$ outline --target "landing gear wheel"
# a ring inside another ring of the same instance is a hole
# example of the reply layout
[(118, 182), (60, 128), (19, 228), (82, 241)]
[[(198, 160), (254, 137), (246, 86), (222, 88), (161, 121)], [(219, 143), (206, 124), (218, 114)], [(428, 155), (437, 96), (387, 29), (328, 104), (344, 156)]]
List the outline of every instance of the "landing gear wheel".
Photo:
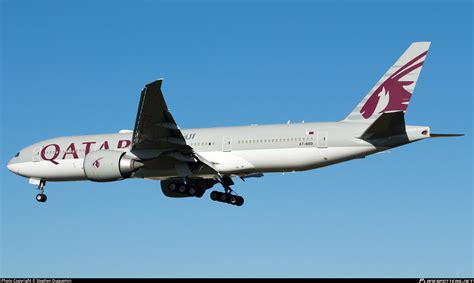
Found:
[(176, 183), (170, 183), (169, 185), (169, 189), (170, 191), (174, 191), (178, 188), (177, 187)]
[(184, 193), (186, 192), (186, 186), (184, 185), (180, 185), (179, 188), (179, 192)]
[(196, 189), (192, 187), (190, 188), (189, 189), (189, 193), (188, 191), (189, 195), (194, 196), (195, 196), (196, 192)]
[(215, 201), (217, 201), (219, 197), (219, 192), (215, 191), (212, 191), (210, 195), (210, 198)]
[(228, 194), (226, 193), (222, 193), (219, 197), (219, 201), (224, 202), (226, 202), (228, 198)]
[(212, 191), (210, 195), (210, 198), (214, 201), (231, 204), (231, 205), (242, 206), (244, 202), (244, 198), (240, 196), (231, 194), (229, 193), (224, 193), (216, 191)]
[(47, 198), (47, 196), (45, 194), (41, 193), (36, 195), (36, 199), (38, 202), (42, 202), (42, 203), (46, 202)]
[(45, 180), (39, 180), (38, 186), (37, 189), (38, 189), (40, 193), (36, 195), (36, 199), (38, 202), (42, 202), (42, 203), (46, 202), (47, 198), (47, 197), (44, 193), (44, 189), (46, 182)]

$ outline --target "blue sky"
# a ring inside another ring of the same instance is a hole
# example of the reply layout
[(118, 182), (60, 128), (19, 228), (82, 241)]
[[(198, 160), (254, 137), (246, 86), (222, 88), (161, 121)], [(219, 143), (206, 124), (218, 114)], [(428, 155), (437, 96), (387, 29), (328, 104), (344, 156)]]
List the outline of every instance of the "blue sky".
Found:
[[(1, 225), (0, 276), (121, 277), (427, 277), (473, 276), (472, 89), (472, 1), (305, 2), (281, 1), (204, 2), (100, 1), (1, 1)], [(332, 121), (344, 118), (412, 41), (432, 41), (432, 46), (406, 116), (408, 124), (431, 125), (433, 133), (466, 133), (464, 138), (427, 140), (366, 158), (312, 171), (290, 174), (268, 174), (263, 179), (237, 180), (235, 189), (247, 199), (245, 205), (239, 208), (210, 201), (207, 193), (202, 199), (169, 199), (162, 195), (158, 181), (132, 180), (109, 183), (76, 182), (47, 184), (48, 203), (40, 204), (35, 201), (36, 190), (24, 179), (7, 171), (5, 164), (21, 148), (38, 141), (56, 136), (114, 132), (133, 128), (140, 91), (143, 85), (159, 77), (165, 77), (163, 89), (169, 107), (182, 128), (312, 121)]]

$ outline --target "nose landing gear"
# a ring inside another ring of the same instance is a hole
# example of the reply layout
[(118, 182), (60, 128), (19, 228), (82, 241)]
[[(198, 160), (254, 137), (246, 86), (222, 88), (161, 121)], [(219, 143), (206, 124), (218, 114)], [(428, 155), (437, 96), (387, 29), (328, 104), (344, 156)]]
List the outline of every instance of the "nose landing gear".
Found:
[(44, 188), (46, 181), (42, 180), (40, 180), (37, 189), (40, 190), (40, 193), (36, 195), (36, 199), (37, 201), (42, 203), (46, 202), (47, 198), (47, 197), (44, 193)]

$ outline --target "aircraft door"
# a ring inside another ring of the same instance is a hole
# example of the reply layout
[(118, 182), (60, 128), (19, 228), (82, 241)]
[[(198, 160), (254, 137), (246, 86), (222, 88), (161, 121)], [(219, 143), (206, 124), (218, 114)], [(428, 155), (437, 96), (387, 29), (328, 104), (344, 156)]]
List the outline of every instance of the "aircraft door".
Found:
[(40, 159), (40, 154), (42, 147), (35, 147), (33, 153), (33, 162), (37, 162), (40, 161), (41, 157)]
[(232, 136), (224, 136), (223, 138), (223, 142), (222, 147), (224, 152), (230, 152), (232, 149)]
[(318, 132), (317, 145), (318, 148), (327, 148), (327, 132)]

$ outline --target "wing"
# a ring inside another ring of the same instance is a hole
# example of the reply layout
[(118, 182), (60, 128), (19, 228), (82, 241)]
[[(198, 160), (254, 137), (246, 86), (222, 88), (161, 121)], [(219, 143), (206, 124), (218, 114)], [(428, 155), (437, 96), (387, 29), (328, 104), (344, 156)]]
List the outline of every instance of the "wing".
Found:
[(192, 148), (188, 146), (172, 115), (169, 111), (161, 90), (162, 78), (149, 84), (142, 90), (133, 134), (131, 150), (161, 149), (178, 150), (184, 153), (192, 153)]
[(174, 158), (176, 161), (175, 166), (181, 175), (188, 175), (191, 173), (185, 163), (199, 163), (204, 166), (209, 167), (218, 174), (213, 164), (197, 154), (186, 142), (185, 138), (176, 123), (172, 115), (169, 111), (161, 90), (162, 78), (149, 84), (142, 90), (132, 140), (131, 151), (137, 155), (145, 159), (155, 159), (163, 155)]

